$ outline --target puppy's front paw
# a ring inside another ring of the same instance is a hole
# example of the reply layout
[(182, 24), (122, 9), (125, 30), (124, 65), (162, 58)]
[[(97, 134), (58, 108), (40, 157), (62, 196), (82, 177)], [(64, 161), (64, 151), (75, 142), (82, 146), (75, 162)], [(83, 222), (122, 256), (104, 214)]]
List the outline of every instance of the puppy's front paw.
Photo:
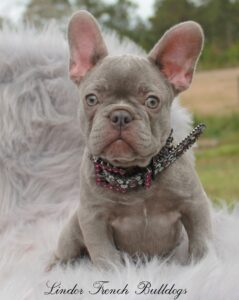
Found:
[(60, 261), (58, 257), (54, 254), (53, 254), (48, 263), (45, 269), (45, 272), (50, 272), (56, 265), (60, 263)]
[(105, 255), (98, 255), (94, 258), (92, 258), (92, 261), (95, 266), (100, 269), (109, 270), (115, 269), (116, 268), (120, 268), (124, 265), (124, 261), (122, 256), (120, 252), (118, 250), (117, 252), (111, 253), (112, 254), (107, 256)]
[(190, 257), (189, 256), (190, 261), (197, 262), (201, 260), (207, 254), (208, 250), (208, 249), (207, 245), (201, 242), (197, 242), (199, 243), (196, 243), (192, 246), (191, 246), (189, 251)]
[(76, 262), (77, 262), (80, 257), (68, 258), (61, 258), (54, 253), (48, 263), (46, 268), (45, 269), (46, 272), (50, 272), (52, 269), (58, 265), (63, 266), (61, 267), (66, 267), (68, 265), (72, 265)]

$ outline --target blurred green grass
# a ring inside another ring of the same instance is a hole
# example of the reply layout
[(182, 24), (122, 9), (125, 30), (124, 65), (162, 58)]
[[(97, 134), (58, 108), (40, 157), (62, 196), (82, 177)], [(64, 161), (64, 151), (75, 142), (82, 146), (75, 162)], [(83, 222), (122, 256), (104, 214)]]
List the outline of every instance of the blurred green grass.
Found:
[(233, 203), (235, 201), (239, 201), (239, 113), (232, 113), (234, 114), (223, 116), (205, 116), (195, 115), (195, 124), (202, 122), (206, 124), (207, 128), (198, 143), (199, 147), (196, 152), (196, 167), (204, 188), (211, 199), (216, 202), (221, 200), (225, 200), (229, 203)]

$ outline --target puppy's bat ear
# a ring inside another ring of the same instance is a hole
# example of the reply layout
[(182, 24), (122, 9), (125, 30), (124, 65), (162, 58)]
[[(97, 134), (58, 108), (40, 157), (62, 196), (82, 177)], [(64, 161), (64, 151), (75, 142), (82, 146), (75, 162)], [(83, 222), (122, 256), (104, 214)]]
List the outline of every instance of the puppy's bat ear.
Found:
[(154, 47), (149, 54), (149, 59), (156, 63), (160, 70), (172, 85), (177, 93), (187, 89), (190, 85), (193, 76), (194, 70), (201, 52), (203, 45), (204, 39), (204, 35), (201, 26), (195, 22), (191, 21), (187, 21), (179, 24), (175, 26), (168, 30)]
[(100, 29), (96, 20), (91, 14), (83, 10), (79, 11), (73, 15), (69, 23), (68, 30), (68, 39), (70, 51), (70, 60), (69, 71), (70, 77), (74, 82), (78, 83), (93, 66), (97, 64), (97, 62), (108, 54), (107, 49), (102, 36)]

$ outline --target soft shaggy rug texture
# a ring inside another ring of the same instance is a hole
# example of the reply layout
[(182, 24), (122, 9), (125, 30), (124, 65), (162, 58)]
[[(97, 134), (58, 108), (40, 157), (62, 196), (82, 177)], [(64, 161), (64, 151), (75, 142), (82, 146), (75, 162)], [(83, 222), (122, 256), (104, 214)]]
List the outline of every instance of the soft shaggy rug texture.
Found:
[[(77, 117), (77, 90), (67, 77), (68, 59), (67, 45), (62, 35), (53, 27), (39, 33), (31, 29), (19, 29), (16, 33), (6, 28), (0, 33), (0, 296), (0, 300), (79, 299), (191, 299), (239, 300), (239, 209), (237, 205), (232, 212), (225, 207), (220, 209), (212, 208), (214, 231), (214, 239), (209, 254), (199, 263), (195, 265), (182, 266), (155, 258), (144, 264), (135, 264), (126, 257), (126, 266), (112, 271), (99, 271), (87, 260), (83, 260), (73, 266), (69, 266), (65, 269), (59, 266), (47, 274), (44, 269), (56, 245), (61, 228), (79, 202), (78, 170), (81, 158), (82, 147), (84, 143)], [(176, 141), (184, 138), (191, 128), (191, 117), (175, 100), (172, 110), (172, 125)], [(128, 40), (120, 43), (115, 35), (107, 34), (106, 38), (111, 54), (130, 52), (140, 55), (144, 52)]]

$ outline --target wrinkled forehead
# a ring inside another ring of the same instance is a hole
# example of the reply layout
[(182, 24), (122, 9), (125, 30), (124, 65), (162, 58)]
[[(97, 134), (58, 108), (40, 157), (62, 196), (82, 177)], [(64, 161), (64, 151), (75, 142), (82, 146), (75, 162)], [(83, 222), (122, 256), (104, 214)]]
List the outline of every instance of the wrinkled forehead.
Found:
[(147, 58), (130, 55), (125, 55), (121, 56), (113, 57), (108, 57), (104, 59), (98, 66), (94, 68), (89, 76), (89, 83), (92, 87), (96, 84), (96, 88), (101, 88), (115, 93), (113, 94), (119, 95), (138, 92), (141, 90), (146, 93), (153, 90), (158, 89), (165, 89), (165, 79), (163, 75), (159, 72), (158, 68), (151, 63)]

